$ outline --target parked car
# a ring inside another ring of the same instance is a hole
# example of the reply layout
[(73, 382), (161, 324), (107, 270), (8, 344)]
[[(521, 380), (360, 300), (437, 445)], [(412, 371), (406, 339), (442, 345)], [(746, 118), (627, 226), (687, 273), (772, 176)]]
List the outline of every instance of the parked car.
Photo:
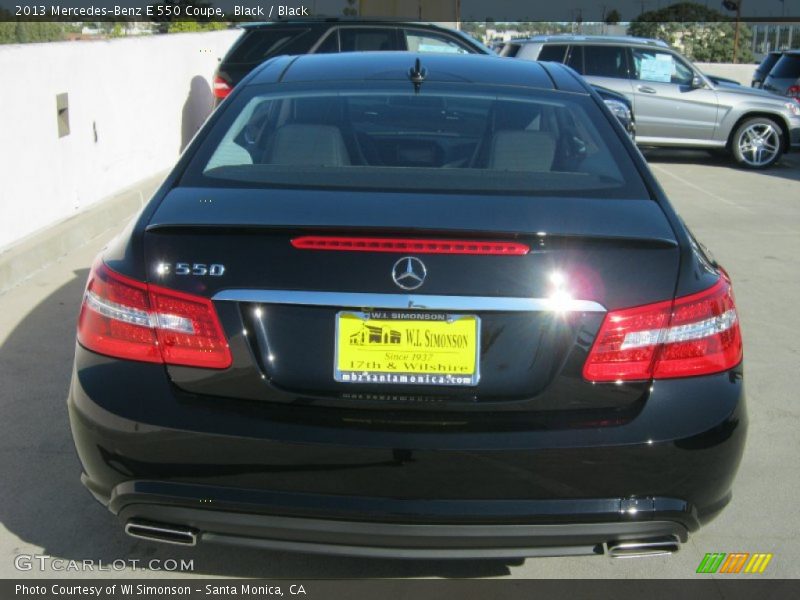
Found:
[(99, 255), (89, 275), (80, 315), (68, 409), (85, 485), (138, 538), (186, 545), (217, 542), (283, 550), (398, 557), (510, 557), (537, 554), (642, 554), (671, 552), (727, 505), (746, 436), (741, 336), (730, 279), (685, 228), (630, 138), (583, 79), (562, 65), (479, 56), (396, 52), (285, 56), (268, 60), (242, 81), (199, 131), (165, 181), (132, 224)]
[(567, 43), (579, 43), (583, 41), (595, 41), (611, 44), (620, 44), (639, 43), (668, 49), (669, 45), (662, 40), (629, 36), (592, 36), (561, 34), (555, 35), (545, 35), (535, 36), (531, 38), (512, 40), (501, 51), (500, 56), (535, 60), (563, 62), (568, 49)]
[(738, 85), (716, 84), (689, 61), (660, 41), (637, 38), (557, 35), (536, 37), (515, 43), (520, 45), (515, 57), (533, 60), (551, 60), (565, 63), (583, 75), (590, 83), (611, 89), (627, 96), (632, 102), (636, 120), (636, 142), (644, 146), (667, 147), (688, 147), (727, 150), (742, 168), (765, 169), (777, 162), (783, 153), (800, 147), (800, 105), (764, 91)]
[(800, 50), (784, 52), (781, 57), (775, 64), (769, 73), (763, 84), (764, 89), (775, 93), (791, 97), (800, 101)]
[(772, 68), (782, 55), (782, 51), (774, 51), (766, 54), (761, 62), (756, 69), (752, 79), (751, 86), (755, 88), (762, 88), (764, 81)]
[(217, 105), (252, 70), (267, 59), (283, 54), (334, 53), (356, 51), (412, 51), (422, 53), (492, 53), (489, 49), (466, 33), (424, 22), (368, 21), (357, 19), (303, 19), (247, 24), (242, 25), (243, 32), (219, 64), (213, 80), (213, 90)]

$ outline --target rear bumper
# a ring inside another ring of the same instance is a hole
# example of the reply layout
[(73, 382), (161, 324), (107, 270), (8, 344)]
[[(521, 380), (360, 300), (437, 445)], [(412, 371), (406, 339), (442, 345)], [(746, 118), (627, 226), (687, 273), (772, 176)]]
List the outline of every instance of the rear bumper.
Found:
[(605, 543), (647, 540), (674, 540), (676, 546), (688, 538), (687, 530), (679, 523), (667, 520), (596, 523), (485, 525), (397, 523), (381, 523), (277, 516), (153, 504), (127, 504), (118, 516), (128, 524), (179, 524), (193, 533), (198, 541), (275, 550), (371, 557), (398, 558), (501, 558), (603, 554)]
[[(619, 424), (612, 420), (577, 429), (565, 425), (534, 430), (474, 431), (432, 427), (422, 431), (369, 422), (282, 420), (260, 403), (180, 396), (170, 385), (161, 366), (118, 362), (79, 349), (68, 405), (75, 443), (84, 469), (83, 482), (93, 495), (124, 521), (138, 520), (184, 526), (196, 531), (200, 540), (293, 550), (380, 556), (520, 556), (598, 552), (598, 545), (608, 541), (674, 536), (681, 541), (726, 506), (745, 443), (746, 419), (741, 369), (709, 377), (657, 382), (636, 416)], [(116, 381), (115, 393), (99, 395), (97, 381)]]
[(800, 151), (800, 118), (793, 118), (792, 121), (789, 132), (789, 147), (790, 151)]

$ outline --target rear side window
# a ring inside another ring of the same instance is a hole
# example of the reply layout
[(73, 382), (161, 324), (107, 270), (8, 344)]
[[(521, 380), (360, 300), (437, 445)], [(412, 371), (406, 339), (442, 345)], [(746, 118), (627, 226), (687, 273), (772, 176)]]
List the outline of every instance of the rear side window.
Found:
[(769, 74), (771, 77), (782, 78), (795, 78), (800, 77), (800, 55), (787, 55), (782, 56), (772, 69)]
[(438, 86), (430, 82), (421, 94), (415, 94), (409, 85), (373, 89), (309, 90), (307, 86), (292, 91), (285, 86), (259, 86), (237, 98), (206, 138), (205, 147), (196, 155), (186, 175), (189, 185), (224, 185), (398, 191), (580, 195), (589, 197), (648, 198), (639, 174), (607, 119), (589, 96), (526, 89), (524, 95), (493, 91), (473, 92), (471, 86), (453, 84)]
[(670, 53), (656, 50), (633, 48), (632, 53), (635, 79), (645, 81), (661, 83), (670, 83), (684, 85), (689, 85), (695, 75), (689, 67)]
[(338, 30), (333, 30), (327, 35), (316, 49), (315, 53), (319, 54), (332, 53), (339, 53), (339, 41)]
[(567, 60), (566, 64), (577, 71), (578, 73), (583, 74), (584, 70), (583, 61), (583, 46), (573, 46), (570, 51)]
[(310, 46), (311, 38), (307, 35), (310, 30), (297, 28), (287, 29), (265, 27), (246, 30), (239, 43), (235, 45), (225, 60), (226, 63), (257, 64), (277, 54), (294, 54), (307, 52)]
[(551, 45), (546, 45), (541, 49), (538, 60), (543, 61), (549, 61), (562, 63), (564, 62), (567, 46), (559, 44), (555, 44)]
[(592, 46), (583, 46), (584, 56), (584, 75), (624, 79), (628, 79), (628, 66), (625, 48), (617, 46), (605, 45), (598, 45)]
[(500, 53), (501, 56), (506, 57), (516, 57), (519, 52), (521, 48), (520, 44), (509, 43), (505, 45)]
[(388, 51), (397, 49), (395, 30), (390, 28), (343, 28), (339, 30), (340, 38), (340, 46), (341, 52), (366, 51)]
[(412, 30), (405, 30), (406, 47), (408, 51), (422, 53), (436, 53), (467, 54), (471, 52), (461, 44), (444, 36), (430, 33)]

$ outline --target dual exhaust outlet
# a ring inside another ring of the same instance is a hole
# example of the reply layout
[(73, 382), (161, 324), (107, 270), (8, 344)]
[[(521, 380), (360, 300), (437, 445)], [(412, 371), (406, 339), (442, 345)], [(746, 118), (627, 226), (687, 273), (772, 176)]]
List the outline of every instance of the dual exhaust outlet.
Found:
[(662, 537), (612, 542), (606, 544), (608, 554), (610, 558), (627, 558), (666, 555), (673, 554), (679, 550), (680, 543), (677, 537), (671, 535)]
[(158, 524), (135, 520), (131, 520), (126, 523), (125, 528), (125, 533), (132, 537), (152, 541), (177, 545), (188, 546), (194, 546), (197, 544), (198, 534), (196, 530), (184, 526), (164, 524)]
[[(198, 533), (195, 529), (185, 526), (146, 522), (134, 519), (127, 522), (125, 526), (125, 533), (135, 538), (176, 545), (189, 546), (197, 545)], [(653, 556), (673, 554), (679, 550), (680, 544), (677, 536), (669, 536), (610, 542), (606, 544), (608, 554), (610, 558), (627, 558)]]

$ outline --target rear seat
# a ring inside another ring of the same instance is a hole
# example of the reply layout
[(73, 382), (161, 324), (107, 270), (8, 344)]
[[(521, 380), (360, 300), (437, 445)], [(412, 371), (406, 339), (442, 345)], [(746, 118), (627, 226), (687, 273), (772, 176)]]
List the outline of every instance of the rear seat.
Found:
[(284, 165), (317, 166), (345, 166), (351, 164), (349, 156), (341, 133), (338, 127), (330, 125), (306, 124), (294, 123), (282, 126), (275, 133), (269, 143), (264, 156), (264, 162), (269, 164)]
[(498, 170), (521, 171), (551, 171), (556, 153), (556, 141), (553, 135), (548, 132), (526, 130), (502, 130), (496, 132), (492, 139), (489, 153), (488, 168)]

